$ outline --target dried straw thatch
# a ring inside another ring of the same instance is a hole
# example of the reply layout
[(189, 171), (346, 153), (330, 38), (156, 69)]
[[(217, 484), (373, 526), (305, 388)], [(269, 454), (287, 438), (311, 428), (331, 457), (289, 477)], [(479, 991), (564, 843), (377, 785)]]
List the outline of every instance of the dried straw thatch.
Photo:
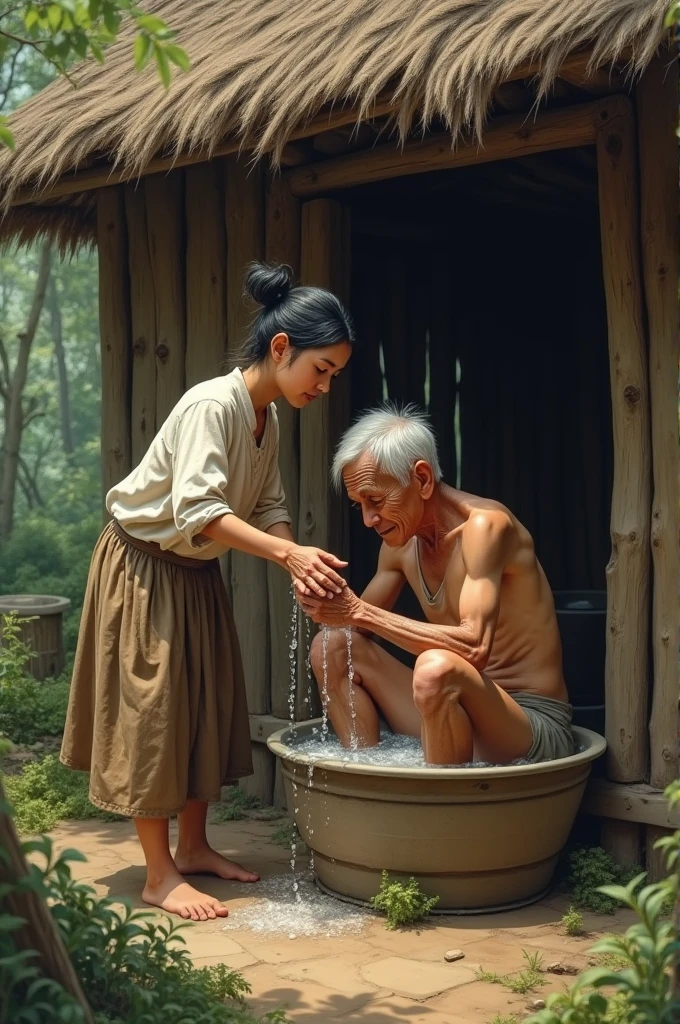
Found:
[[(416, 118), (426, 123), (435, 116), (444, 120), (454, 135), (469, 124), (479, 131), (495, 87), (526, 61), (540, 61), (541, 88), (547, 89), (568, 52), (592, 46), (594, 66), (614, 60), (627, 49), (631, 71), (639, 70), (651, 58), (662, 37), (665, 0), (281, 0), (149, 0), (144, 5), (179, 30), (179, 40), (192, 58), (191, 72), (177, 75), (167, 93), (158, 85), (153, 68), (137, 75), (132, 63), (129, 33), (108, 51), (105, 67), (90, 62), (76, 70), (77, 89), (60, 79), (21, 107), (11, 120), (18, 152), (0, 157), (0, 181), (6, 210), (19, 187), (44, 188), (65, 172), (99, 158), (140, 173), (155, 154), (209, 150), (229, 136), (239, 139), (246, 148), (277, 154), (292, 131), (329, 103), (356, 106), (358, 118), (369, 116), (374, 99), (386, 86), (394, 86), (399, 108), (396, 121), (403, 136)], [(54, 213), (45, 207), (23, 216), (47, 223)]]

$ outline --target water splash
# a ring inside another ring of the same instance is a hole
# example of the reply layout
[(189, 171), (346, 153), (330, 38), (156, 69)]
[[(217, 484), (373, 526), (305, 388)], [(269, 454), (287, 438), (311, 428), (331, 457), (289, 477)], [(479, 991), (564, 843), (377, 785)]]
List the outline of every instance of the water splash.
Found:
[(348, 684), (348, 696), (351, 719), (350, 726), (350, 749), (353, 753), (358, 751), (358, 738), (356, 724), (356, 713), (354, 683), (354, 670), (352, 656), (352, 632), (351, 628), (344, 628), (345, 633), (347, 654)]
[[(233, 886), (239, 897), (250, 897), (249, 905), (233, 908), (223, 927), (224, 931), (247, 929), (254, 933), (264, 935), (275, 935), (292, 939), (300, 937), (333, 937), (360, 933), (370, 920), (370, 913), (362, 908), (344, 903), (320, 892), (315, 885), (310, 874), (306, 872), (300, 876), (299, 893), (291, 893), (289, 875), (272, 876), (261, 881), (256, 888), (243, 884)], [(296, 899), (296, 895), (302, 896), (300, 901)]]
[(330, 699), (328, 689), (328, 651), (330, 630), (329, 627), (324, 625), (321, 632), (322, 638), (322, 713), (321, 742), (326, 742), (328, 737), (329, 730), (328, 719), (328, 706)]

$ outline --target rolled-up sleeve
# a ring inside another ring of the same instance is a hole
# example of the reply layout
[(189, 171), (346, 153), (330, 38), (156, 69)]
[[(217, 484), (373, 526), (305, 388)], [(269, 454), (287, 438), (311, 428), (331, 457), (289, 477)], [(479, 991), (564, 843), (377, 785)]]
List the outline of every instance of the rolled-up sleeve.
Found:
[(286, 507), (286, 501), (280, 474), (276, 449), (272, 455), (257, 503), (249, 519), (249, 524), (264, 532), (276, 523), (292, 523)]
[(191, 547), (197, 548), (211, 542), (209, 538), (198, 536), (207, 524), (220, 516), (234, 513), (224, 498), (229, 477), (227, 425), (223, 405), (206, 398), (190, 406), (182, 413), (176, 428), (172, 457), (173, 476), (172, 483), (172, 510), (177, 530)]

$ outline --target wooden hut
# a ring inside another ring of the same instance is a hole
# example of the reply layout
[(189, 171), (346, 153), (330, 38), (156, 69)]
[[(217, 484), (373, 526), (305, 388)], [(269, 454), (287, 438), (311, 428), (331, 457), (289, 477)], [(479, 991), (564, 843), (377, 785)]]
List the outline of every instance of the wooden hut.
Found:
[[(193, 66), (164, 93), (151, 70), (134, 73), (129, 36), (110, 49), (105, 66), (85, 65), (76, 72), (78, 88), (59, 80), (25, 104), (11, 120), (18, 151), (0, 158), (4, 238), (30, 239), (48, 232), (66, 249), (94, 242), (99, 253), (102, 372), (102, 458), (104, 490), (130, 470), (185, 387), (219, 372), (241, 339), (249, 312), (242, 302), (242, 267), (254, 256), (289, 262), (302, 282), (330, 287), (350, 301), (362, 339), (343, 387), (301, 415), (283, 407), (281, 464), (298, 538), (348, 555), (354, 588), (364, 584), (376, 561), (373, 541), (328, 488), (328, 467), (334, 443), (354, 412), (387, 396), (427, 405), (439, 436), (446, 477), (464, 488), (504, 499), (531, 529), (553, 589), (606, 589), (606, 776), (593, 780), (584, 808), (602, 818), (603, 843), (619, 860), (660, 866), (651, 845), (670, 823), (661, 791), (676, 776), (678, 735), (677, 150), (677, 62), (662, 28), (666, 0), (422, 0), (416, 5), (400, 0), (250, 0), (219, 4), (188, 0), (154, 0), (147, 5), (176, 28)], [(264, 739), (288, 715), (290, 598), (286, 576), (277, 568), (235, 553), (225, 567), (244, 653), (257, 772), (247, 785), (265, 800), (282, 795)], [(310, 714), (302, 642), (296, 696), (297, 715)]]

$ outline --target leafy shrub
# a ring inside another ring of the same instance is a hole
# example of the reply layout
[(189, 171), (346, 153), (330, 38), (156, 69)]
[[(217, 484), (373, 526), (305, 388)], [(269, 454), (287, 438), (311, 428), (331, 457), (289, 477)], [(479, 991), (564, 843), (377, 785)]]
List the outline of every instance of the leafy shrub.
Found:
[(529, 953), (523, 950), (523, 956), (527, 965), (525, 969), (514, 974), (501, 975), (495, 972), (489, 972), (481, 968), (476, 973), (477, 980), (489, 983), (502, 985), (515, 994), (524, 994), (533, 991), (539, 986), (545, 983), (542, 967), (543, 959), (539, 952)]
[[(28, 877), (12, 888), (30, 889), (47, 900), (87, 1000), (95, 1013), (95, 1024), (257, 1024), (258, 1020), (285, 1024), (286, 1018), (279, 1010), (256, 1019), (242, 1000), (251, 989), (241, 975), (223, 966), (194, 969), (179, 933), (183, 927), (146, 912), (133, 912), (126, 906), (121, 910), (110, 899), (99, 899), (91, 888), (73, 880), (68, 862), (84, 859), (75, 851), (67, 851), (55, 859), (50, 840), (46, 837), (25, 846), (25, 851), (44, 856), (44, 868), (32, 863)], [(41, 977), (32, 952), (19, 950), (13, 937), (23, 921), (6, 913), (0, 903), (0, 1024), (83, 1024), (82, 1011), (60, 985)], [(9, 888), (4, 886), (0, 898), (4, 900)]]
[(569, 875), (566, 887), (571, 894), (574, 907), (604, 914), (613, 914), (620, 904), (603, 890), (605, 886), (626, 885), (639, 872), (639, 868), (624, 868), (619, 865), (600, 847), (591, 847), (574, 850), (569, 857)]
[(28, 675), (26, 666), (31, 656), (30, 647), (20, 639), (21, 624), (24, 620), (12, 613), (2, 616), (2, 641), (0, 645), (0, 732), (17, 744), (32, 744), (44, 735), (59, 735), (63, 730), (69, 698), (69, 682), (64, 678), (40, 683)]
[(248, 817), (247, 811), (262, 809), (262, 803), (257, 797), (248, 794), (237, 785), (230, 788), (229, 794), (218, 803), (213, 805), (211, 819), (213, 823), (221, 823), (232, 821), (242, 820)]
[[(677, 870), (680, 863), (680, 831), (657, 842), (656, 846), (666, 851), (670, 876), (661, 882), (645, 885), (645, 873), (640, 873), (625, 885), (604, 885), (600, 892), (615, 904), (629, 906), (639, 919), (621, 936), (607, 935), (591, 948), (600, 958), (600, 964), (580, 975), (569, 991), (548, 996), (546, 1009), (527, 1019), (526, 1024), (670, 1024), (680, 1019), (680, 1001), (673, 989), (673, 967), (679, 951), (678, 936), (673, 924), (664, 914), (670, 899), (678, 900), (679, 887)], [(680, 783), (675, 783), (666, 792), (672, 805), (680, 801)]]
[(571, 905), (562, 918), (562, 922), (568, 935), (573, 936), (580, 936), (584, 934), (584, 923), (582, 914)]
[(429, 897), (422, 893), (415, 878), (411, 877), (407, 882), (395, 881), (391, 883), (387, 872), (383, 870), (380, 891), (370, 901), (373, 908), (385, 913), (387, 917), (387, 927), (393, 929), (413, 923), (426, 917), (439, 900), (439, 896)]
[(51, 830), (59, 821), (97, 819), (107, 821), (121, 820), (115, 815), (97, 808), (89, 802), (89, 777), (86, 773), (75, 771), (63, 765), (56, 755), (49, 755), (41, 760), (27, 764), (20, 775), (5, 777), (3, 781), (7, 796), (15, 810), (17, 830), (21, 833), (37, 833)]
[(296, 825), (292, 822), (285, 822), (278, 826), (272, 834), (271, 841), (275, 844), (290, 848), (294, 842), (299, 843), (302, 841)]

